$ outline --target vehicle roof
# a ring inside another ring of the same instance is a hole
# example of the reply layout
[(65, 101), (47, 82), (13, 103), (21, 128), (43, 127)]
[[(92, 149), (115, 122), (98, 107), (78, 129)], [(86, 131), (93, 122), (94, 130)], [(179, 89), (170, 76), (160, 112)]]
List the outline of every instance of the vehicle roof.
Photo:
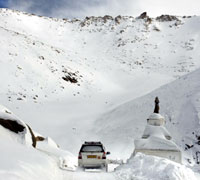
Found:
[(102, 143), (97, 141), (84, 141), (86, 142), (82, 145), (102, 145)]

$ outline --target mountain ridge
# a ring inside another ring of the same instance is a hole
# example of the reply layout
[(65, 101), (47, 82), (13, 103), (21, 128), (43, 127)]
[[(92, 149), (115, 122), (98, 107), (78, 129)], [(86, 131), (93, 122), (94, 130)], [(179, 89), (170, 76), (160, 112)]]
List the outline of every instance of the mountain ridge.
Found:
[[(157, 89), (182, 77), (183, 76), (200, 68), (200, 47), (199, 43), (200, 39), (199, 33), (200, 23), (200, 17), (195, 16), (191, 17), (161, 16), (152, 19), (147, 16), (134, 18), (118, 16), (114, 18), (106, 16), (100, 18), (92, 17), (88, 17), (82, 20), (71, 20), (53, 19), (45, 17), (41, 17), (10, 10), (0, 10), (0, 34), (1, 32), (0, 42), (2, 49), (0, 53), (0, 71), (3, 78), (0, 81), (2, 87), (0, 90), (0, 96), (3, 105), (14, 111), (37, 131), (43, 134), (48, 134), (60, 144), (75, 153), (83, 140), (90, 139), (96, 129), (95, 122), (103, 117), (102, 114), (117, 107), (129, 101), (144, 96)], [(133, 146), (129, 141), (136, 135), (132, 134), (126, 142), (130, 143), (128, 150), (132, 150)], [(143, 105), (138, 102), (136, 110), (141, 111)], [(74, 145), (71, 144), (71, 139), (65, 139), (66, 135), (70, 137), (74, 140)], [(151, 100), (149, 100), (148, 112), (144, 112), (147, 116), (151, 105)], [(143, 128), (139, 128), (137, 131), (139, 135)], [(127, 117), (126, 113), (122, 113), (125, 119)], [(92, 129), (91, 134), (86, 133)], [(123, 132), (122, 137), (127, 133)], [(118, 123), (118, 128), (122, 128)], [(125, 131), (128, 126), (126, 123)], [(146, 115), (142, 121), (145, 121)], [(76, 134), (77, 130), (80, 134)]]

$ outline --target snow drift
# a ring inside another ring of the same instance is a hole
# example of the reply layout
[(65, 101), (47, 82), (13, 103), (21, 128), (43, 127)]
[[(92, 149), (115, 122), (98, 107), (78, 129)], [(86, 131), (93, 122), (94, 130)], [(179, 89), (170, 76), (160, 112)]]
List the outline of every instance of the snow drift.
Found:
[[(30, 127), (28, 126), (8, 109), (0, 105), (0, 150), (1, 154), (0, 159), (0, 179), (18, 179), (23, 180), (30, 179), (28, 180), (37, 179), (57, 179), (62, 178), (62, 174), (59, 169), (60, 168), (71, 170), (75, 170), (77, 165), (76, 159), (70, 152), (59, 149), (57, 145), (51, 138), (47, 137), (42, 140), (37, 142), (36, 149), (32, 147), (33, 141), (32, 142), (33, 136), (37, 138), (42, 136), (36, 136), (37, 132), (36, 134), (32, 129), (30, 133)], [(32, 136), (31, 133), (34, 133)]]
[(192, 170), (184, 166), (164, 158), (154, 157), (156, 156), (150, 156), (139, 153), (137, 153), (136, 156), (132, 157), (128, 160), (128, 163), (124, 165), (117, 168), (116, 173), (120, 180), (131, 180), (133, 179), (136, 180), (197, 180)]

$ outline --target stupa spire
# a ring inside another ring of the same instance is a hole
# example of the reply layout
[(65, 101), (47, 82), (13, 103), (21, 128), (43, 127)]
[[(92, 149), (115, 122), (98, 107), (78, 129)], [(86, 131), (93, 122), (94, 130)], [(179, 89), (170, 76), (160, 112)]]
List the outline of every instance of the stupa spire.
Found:
[(159, 105), (159, 100), (157, 96), (155, 99), (155, 104), (154, 113), (160, 114), (159, 113), (159, 108), (160, 110)]

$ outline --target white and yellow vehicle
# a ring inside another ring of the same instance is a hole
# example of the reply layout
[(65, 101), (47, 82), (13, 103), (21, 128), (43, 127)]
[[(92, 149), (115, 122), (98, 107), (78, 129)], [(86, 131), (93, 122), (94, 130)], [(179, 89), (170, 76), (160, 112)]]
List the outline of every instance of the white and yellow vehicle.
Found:
[(102, 143), (100, 142), (85, 142), (81, 147), (78, 157), (78, 166), (85, 169), (86, 168), (98, 168), (105, 169), (107, 172), (108, 168), (108, 163), (106, 158), (107, 157), (105, 156), (110, 154), (110, 152), (106, 152), (104, 147)]

